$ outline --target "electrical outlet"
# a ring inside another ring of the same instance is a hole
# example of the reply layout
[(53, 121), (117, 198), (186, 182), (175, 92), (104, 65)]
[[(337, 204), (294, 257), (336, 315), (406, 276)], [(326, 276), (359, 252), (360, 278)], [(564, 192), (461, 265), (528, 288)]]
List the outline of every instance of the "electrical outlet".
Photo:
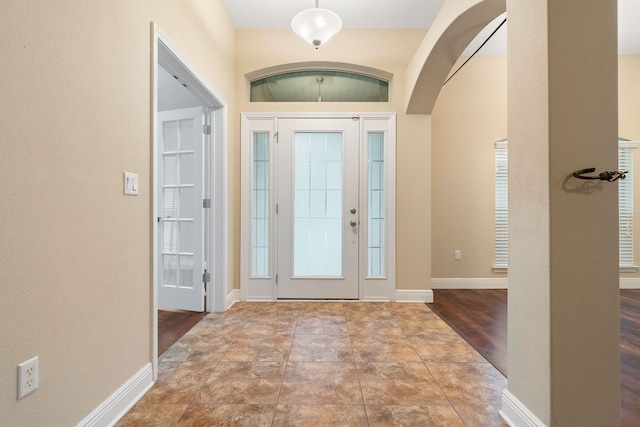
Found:
[(34, 391), (38, 388), (39, 384), (38, 375), (39, 377), (38, 360), (38, 356), (33, 358), (18, 365), (18, 399), (22, 398), (28, 394)]

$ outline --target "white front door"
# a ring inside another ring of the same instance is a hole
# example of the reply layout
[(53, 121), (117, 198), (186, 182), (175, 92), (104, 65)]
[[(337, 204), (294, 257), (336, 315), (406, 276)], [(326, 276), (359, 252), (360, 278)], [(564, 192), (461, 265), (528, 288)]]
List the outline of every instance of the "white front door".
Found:
[(178, 309), (203, 312), (204, 308), (204, 287), (202, 282), (203, 264), (203, 141), (203, 107), (160, 112), (157, 116), (158, 120), (158, 206), (158, 276), (158, 307)]
[(359, 122), (350, 118), (338, 119), (282, 119), (278, 120), (277, 171), (278, 206), (277, 221), (277, 299), (359, 299), (358, 265), (359, 201), (358, 195), (359, 159)]

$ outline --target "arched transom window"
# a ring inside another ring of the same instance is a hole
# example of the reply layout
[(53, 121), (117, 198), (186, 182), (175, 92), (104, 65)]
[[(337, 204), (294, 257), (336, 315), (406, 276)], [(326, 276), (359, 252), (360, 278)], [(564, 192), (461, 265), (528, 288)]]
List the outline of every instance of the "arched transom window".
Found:
[(255, 79), (250, 81), (250, 102), (388, 102), (389, 94), (389, 81), (384, 79), (354, 72), (322, 69), (291, 71)]

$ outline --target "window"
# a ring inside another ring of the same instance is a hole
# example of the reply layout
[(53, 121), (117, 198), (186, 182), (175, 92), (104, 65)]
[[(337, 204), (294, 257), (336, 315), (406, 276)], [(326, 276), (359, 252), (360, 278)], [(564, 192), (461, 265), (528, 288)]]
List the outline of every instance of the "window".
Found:
[[(628, 171), (626, 179), (617, 181), (619, 185), (619, 263), (622, 271), (636, 271), (634, 260), (633, 227), (633, 151), (640, 143), (619, 138), (618, 161), (618, 170)], [(508, 159), (507, 139), (496, 142), (495, 148), (495, 247), (494, 272), (505, 272), (508, 267)]]
[(506, 269), (508, 266), (508, 171), (508, 162), (507, 139), (496, 142), (495, 155), (495, 251), (494, 272), (498, 269)]
[(252, 80), (250, 84), (250, 102), (388, 102), (389, 82), (383, 79), (353, 72), (322, 70), (306, 70), (282, 73), (263, 78)]
[(253, 132), (252, 163), (252, 200), (251, 207), (252, 227), (251, 231), (252, 237), (251, 249), (252, 253), (251, 276), (269, 276), (269, 196), (269, 132)]
[(385, 223), (384, 174), (384, 132), (368, 132), (368, 229), (368, 277), (381, 277), (385, 275), (384, 267), (385, 254), (384, 229)]
[(638, 143), (619, 138), (618, 161), (618, 169), (621, 171), (628, 171), (626, 179), (622, 180), (618, 180), (619, 184), (619, 261), (621, 267), (634, 267), (633, 220), (634, 213), (633, 204), (633, 149), (637, 147)]

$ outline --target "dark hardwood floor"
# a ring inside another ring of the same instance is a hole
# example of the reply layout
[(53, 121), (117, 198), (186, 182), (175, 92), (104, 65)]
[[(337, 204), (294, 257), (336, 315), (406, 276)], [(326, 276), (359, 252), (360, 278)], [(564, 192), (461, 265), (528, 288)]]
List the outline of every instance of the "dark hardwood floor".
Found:
[[(506, 376), (507, 372), (507, 290), (434, 290), (434, 303), (429, 305), (433, 310), (491, 363)], [(621, 360), (621, 426), (640, 426), (640, 290), (621, 290), (620, 318), (621, 326), (620, 346)]]
[(447, 323), (463, 338), (468, 342), (503, 374), (507, 377), (507, 290), (468, 290), (434, 290), (434, 303), (428, 306)]
[(621, 321), (621, 336), (620, 340), (621, 350), (621, 426), (636, 426), (640, 425), (640, 290), (621, 290), (621, 307), (620, 311)]
[(173, 311), (175, 310), (158, 310), (158, 356), (162, 355), (166, 350), (185, 334), (203, 318), (206, 316), (207, 312)]

